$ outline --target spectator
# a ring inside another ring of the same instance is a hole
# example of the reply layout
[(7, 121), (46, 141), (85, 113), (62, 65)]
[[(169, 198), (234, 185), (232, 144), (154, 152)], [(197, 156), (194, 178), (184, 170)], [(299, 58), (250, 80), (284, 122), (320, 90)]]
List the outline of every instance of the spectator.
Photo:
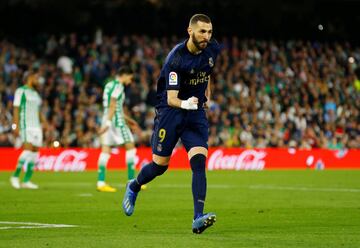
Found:
[[(296, 40), (274, 42), (270, 41), (241, 40), (236, 37), (228, 38), (222, 38), (225, 48), (219, 57), (214, 73), (212, 88), (212, 96), (208, 112), (210, 125), (209, 136), (209, 146), (244, 147), (298, 147), (307, 149), (311, 147), (334, 148), (360, 148), (360, 102), (359, 85), (360, 69), (355, 69), (360, 63), (360, 49), (344, 43), (315, 43)], [(43, 75), (40, 93), (44, 100), (42, 110), (49, 123), (44, 139), (46, 144), (50, 146), (54, 139), (59, 140), (62, 146), (98, 147), (99, 143), (95, 130), (100, 123), (102, 84), (105, 79), (111, 79), (117, 69), (128, 62), (136, 73), (136, 83), (127, 89), (127, 110), (136, 117), (144, 131), (142, 137), (136, 137), (138, 144), (149, 145), (154, 115), (153, 108), (156, 103), (156, 82), (161, 66), (170, 47), (180, 40), (175, 37), (150, 38), (136, 35), (119, 37), (109, 36), (99, 31), (93, 40), (88, 40), (73, 33), (59, 37), (50, 34), (43, 44), (35, 44), (45, 47), (43, 53), (32, 53), (33, 47), (21, 47), (0, 39), (0, 145), (13, 145), (15, 141), (7, 130), (11, 122), (12, 104), (15, 89), (21, 84), (24, 71), (29, 67), (37, 66)], [(354, 62), (349, 66), (348, 57), (354, 57)]]

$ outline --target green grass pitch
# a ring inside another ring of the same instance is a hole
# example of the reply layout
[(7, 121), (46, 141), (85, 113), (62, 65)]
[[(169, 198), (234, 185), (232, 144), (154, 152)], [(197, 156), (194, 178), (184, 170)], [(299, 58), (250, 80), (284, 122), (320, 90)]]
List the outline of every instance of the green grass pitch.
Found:
[[(146, 191), (139, 193), (134, 215), (130, 217), (124, 216), (121, 207), (126, 175), (124, 171), (108, 171), (107, 178), (110, 183), (118, 188), (118, 193), (100, 193), (95, 191), (96, 172), (72, 173), (47, 173), (35, 172), (33, 179), (42, 188), (36, 191), (12, 189), (9, 184), (10, 173), (0, 172), (0, 247), (88, 247), (126, 247), (217, 247), (267, 247), (271, 248), (286, 247), (347, 247), (360, 247), (360, 171), (214, 171), (208, 172), (208, 189), (206, 211), (214, 211), (217, 215), (217, 223), (199, 236), (191, 232), (192, 214), (191, 171), (169, 171), (151, 183)], [(28, 222), (38, 223), (76, 225), (76, 227), (33, 228)], [(27, 222), (10, 224), (6, 222)]]

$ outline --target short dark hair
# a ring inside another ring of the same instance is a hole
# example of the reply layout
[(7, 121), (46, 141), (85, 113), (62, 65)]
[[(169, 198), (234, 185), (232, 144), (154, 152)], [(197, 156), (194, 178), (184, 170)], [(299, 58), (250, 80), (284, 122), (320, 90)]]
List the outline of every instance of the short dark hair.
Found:
[(128, 66), (122, 66), (118, 69), (117, 74), (117, 75), (122, 76), (120, 75), (127, 74), (132, 74), (135, 72)]
[(211, 18), (204, 14), (196, 14), (192, 16), (190, 20), (189, 25), (191, 25), (195, 24), (199, 21), (207, 23), (211, 23)]

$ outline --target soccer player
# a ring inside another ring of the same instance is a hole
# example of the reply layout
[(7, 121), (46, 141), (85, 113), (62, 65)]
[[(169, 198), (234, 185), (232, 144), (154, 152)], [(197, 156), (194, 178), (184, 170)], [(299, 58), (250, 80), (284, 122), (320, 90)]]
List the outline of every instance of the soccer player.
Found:
[(195, 233), (201, 233), (215, 222), (216, 218), (214, 213), (203, 214), (206, 192), (206, 178), (205, 169), (208, 150), (208, 132), (209, 126), (204, 107), (210, 100), (210, 75), (214, 67), (215, 61), (221, 49), (219, 44), (211, 38), (213, 30), (210, 18), (203, 14), (196, 14), (190, 20), (188, 30), (189, 38), (185, 41), (176, 45), (168, 55), (161, 71), (157, 86), (157, 95), (159, 100), (156, 110), (154, 130), (152, 137), (152, 162), (142, 168), (136, 179), (128, 183), (122, 205), (125, 214), (129, 216), (133, 214), (136, 199), (142, 185), (152, 181), (155, 177), (163, 174), (167, 169), (171, 154), (179, 138), (187, 151), (192, 171), (192, 188), (194, 208), (194, 216), (191, 230)]
[(105, 86), (103, 94), (103, 103), (104, 113), (102, 123), (102, 127), (99, 131), (101, 138), (102, 149), (98, 161), (98, 173), (97, 190), (101, 192), (116, 192), (116, 189), (112, 187), (105, 182), (105, 176), (107, 164), (111, 153), (111, 147), (124, 145), (126, 150), (126, 161), (128, 172), (128, 178), (129, 180), (134, 178), (136, 149), (134, 143), (134, 139), (128, 125), (134, 130), (138, 130), (140, 129), (136, 121), (124, 114), (123, 105), (125, 98), (124, 86), (133, 82), (133, 72), (130, 67), (124, 66), (118, 71), (115, 80), (108, 82)]
[[(36, 90), (39, 84), (38, 80), (39, 76), (38, 72), (32, 71), (34, 72), (25, 72), (24, 77), (25, 84), (16, 90), (13, 104), (14, 108), (12, 129), (16, 137), (20, 135), (23, 146), (23, 150), (18, 159), (16, 170), (10, 180), (11, 185), (16, 189), (24, 188), (29, 189), (38, 189), (39, 186), (30, 181), (31, 177), (32, 177), (35, 164), (39, 149), (42, 145), (43, 135), (41, 123), (45, 123), (45, 119), (40, 112), (41, 98)], [(26, 164), (27, 166), (26, 172), (21, 185), (19, 178), (22, 168)]]

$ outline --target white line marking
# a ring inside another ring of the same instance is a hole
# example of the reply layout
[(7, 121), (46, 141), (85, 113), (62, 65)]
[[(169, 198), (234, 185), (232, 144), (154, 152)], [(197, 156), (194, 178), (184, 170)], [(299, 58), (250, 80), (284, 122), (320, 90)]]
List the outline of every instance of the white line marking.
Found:
[[(208, 184), (207, 188), (219, 189), (240, 188), (246, 188), (254, 190), (264, 189), (265, 190), (278, 190), (301, 191), (307, 191), (330, 192), (349, 192), (356, 193), (360, 192), (360, 188), (322, 188), (308, 187), (298, 186), (300, 187), (292, 186), (287, 186), (265, 185), (249, 185), (251, 186), (243, 185), (216, 184)], [(78, 187), (95, 187), (93, 183), (81, 182), (62, 182), (64, 183), (56, 182), (48, 182), (43, 185), (47, 186)], [(165, 184), (153, 185), (154, 188), (190, 188), (192, 184)], [(119, 188), (125, 187), (125, 184), (119, 183), (112, 184)], [(90, 197), (94, 195), (90, 194), (79, 194), (76, 196), (85, 197)], [(0, 184), (7, 184), (4, 182), (0, 182)]]
[[(191, 184), (159, 184), (161, 185), (157, 185), (154, 187), (161, 188), (191, 188)], [(234, 186), (222, 184), (209, 184), (211, 185), (207, 185), (207, 188), (226, 189), (229, 188), (233, 188)]]
[[(57, 182), (47, 182), (42, 184), (42, 186), (52, 186), (73, 187), (92, 187), (96, 188), (96, 185), (92, 183), (82, 182), (61, 182), (63, 183)], [(191, 183), (187, 184), (161, 184), (155, 185), (154, 183), (154, 188), (187, 188), (191, 187)], [(231, 188), (235, 188), (236, 186), (235, 185), (217, 184), (210, 184), (206, 187), (211, 188), (224, 189)], [(122, 183), (114, 183), (113, 186), (120, 188), (124, 188), (126, 184)]]
[(82, 194), (77, 194), (77, 196), (82, 197), (91, 197), (94, 195), (90, 193), (84, 193)]
[(360, 192), (360, 189), (348, 188), (325, 188), (305, 187), (298, 187), (284, 186), (264, 185), (253, 185), (248, 187), (251, 189), (255, 189), (276, 190), (280, 190), (299, 191), (311, 191), (330, 192), (356, 192), (354, 193)]
[(46, 228), (62, 228), (77, 227), (76, 225), (58, 224), (48, 224), (42, 223), (24, 222), (14, 222), (4, 221), (0, 221), (0, 224), (11, 225), (23, 225), (21, 226), (6, 226), (0, 227), (0, 230), (13, 229), (27, 229)]

